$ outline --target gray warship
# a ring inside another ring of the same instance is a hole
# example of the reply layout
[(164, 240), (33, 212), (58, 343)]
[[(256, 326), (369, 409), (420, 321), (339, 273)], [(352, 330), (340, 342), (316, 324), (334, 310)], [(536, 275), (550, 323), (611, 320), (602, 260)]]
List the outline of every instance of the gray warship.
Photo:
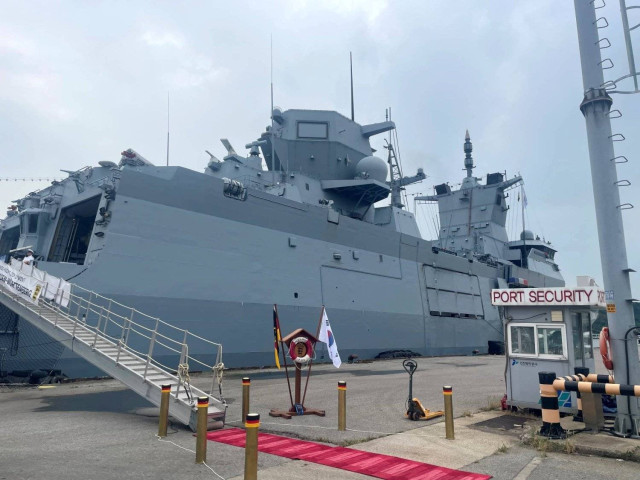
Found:
[[(421, 168), (414, 177), (403, 177), (393, 144), (388, 142), (386, 160), (374, 155), (369, 138), (395, 130), (393, 121), (362, 125), (334, 111), (273, 109), (271, 125), (254, 141), (246, 145), (248, 156), (239, 155), (226, 139), (221, 140), (228, 153), (221, 161), (211, 154), (203, 173), (176, 166), (156, 166), (131, 149), (124, 151), (118, 163), (107, 161), (67, 173), (68, 177), (13, 202), (0, 224), (0, 257), (6, 261), (32, 248), (39, 269), (222, 344), (226, 367), (273, 366), (272, 308), (277, 303), (283, 334), (300, 327), (315, 332), (322, 306), (326, 307), (342, 356), (363, 359), (405, 351), (427, 356), (487, 354), (490, 341), (503, 341), (502, 320), (489, 298), (491, 289), (511, 286), (564, 286), (552, 246), (525, 230), (518, 239), (509, 240), (505, 226), (509, 191), (522, 183), (520, 175), (509, 179), (502, 173), (488, 174), (484, 183), (473, 175), (472, 145), (468, 133), (464, 144), (466, 176), (456, 191), (448, 184), (435, 185), (435, 192), (420, 201), (437, 202), (441, 228), (437, 239), (422, 239), (414, 214), (403, 205), (402, 192), (407, 185), (426, 178)], [(55, 368), (72, 377), (96, 374), (93, 367), (0, 304), (0, 370), (6, 373)], [(205, 351), (190, 354), (207, 356)]]

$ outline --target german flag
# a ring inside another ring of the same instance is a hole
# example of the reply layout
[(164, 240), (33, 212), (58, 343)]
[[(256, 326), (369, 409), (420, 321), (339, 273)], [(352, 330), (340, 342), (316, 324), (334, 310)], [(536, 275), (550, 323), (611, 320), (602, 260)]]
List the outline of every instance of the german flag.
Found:
[(274, 348), (275, 362), (278, 369), (280, 369), (279, 354), (279, 344), (281, 341), (281, 335), (279, 322), (277, 310), (277, 307), (274, 303), (273, 312), (273, 320), (274, 342)]

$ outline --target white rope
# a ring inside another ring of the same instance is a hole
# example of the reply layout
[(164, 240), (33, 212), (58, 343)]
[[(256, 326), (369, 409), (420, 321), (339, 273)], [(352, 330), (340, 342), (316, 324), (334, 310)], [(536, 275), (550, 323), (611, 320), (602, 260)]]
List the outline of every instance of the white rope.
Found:
[[(433, 436), (420, 434), (411, 433), (411, 431), (391, 432), (371, 431), (365, 430), (361, 430), (346, 428), (346, 431), (349, 431), (359, 433), (366, 433), (384, 435), (393, 435), (402, 434), (411, 435), (419, 437), (427, 437), (431, 438)], [(314, 425), (304, 425), (288, 424), (273, 422), (265, 422), (261, 421), (260, 424), (263, 425), (275, 425), (279, 426), (311, 428), (321, 429), (328, 430), (336, 430), (336, 427), (329, 427)], [(244, 423), (240, 420), (233, 420), (225, 422), (229, 424), (238, 423)], [(425, 425), (428, 426), (433, 425), (441, 422), (437, 422)], [(420, 426), (415, 428), (421, 428)]]
[[(177, 444), (169, 440), (165, 440), (160, 437), (157, 434), (156, 437), (159, 441), (169, 443), (180, 448), (194, 454), (197, 452)], [(225, 480), (224, 477), (223, 477), (213, 470), (214, 469), (205, 462), (202, 463), (214, 474), (219, 478), (223, 480)]]

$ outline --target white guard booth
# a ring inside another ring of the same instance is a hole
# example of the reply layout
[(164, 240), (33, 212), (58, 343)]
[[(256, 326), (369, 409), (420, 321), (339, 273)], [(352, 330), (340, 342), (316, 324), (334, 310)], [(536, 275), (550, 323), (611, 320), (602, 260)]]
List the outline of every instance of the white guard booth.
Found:
[[(543, 371), (556, 372), (557, 376), (574, 375), (574, 367), (587, 367), (590, 373), (595, 373), (591, 326), (598, 314), (598, 310), (606, 307), (604, 290), (596, 286), (577, 286), (579, 287), (493, 289), (491, 295), (492, 304), (501, 307), (505, 337), (507, 403), (510, 407), (540, 409), (540, 394), (538, 372)], [(573, 414), (577, 411), (575, 392), (559, 392), (559, 406), (561, 411)]]

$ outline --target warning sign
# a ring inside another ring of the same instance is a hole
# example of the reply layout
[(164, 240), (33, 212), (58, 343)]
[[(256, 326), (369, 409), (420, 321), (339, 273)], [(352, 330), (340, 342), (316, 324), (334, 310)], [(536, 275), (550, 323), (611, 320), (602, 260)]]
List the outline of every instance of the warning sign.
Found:
[(616, 305), (612, 303), (608, 303), (607, 306), (607, 312), (610, 313), (616, 313)]

